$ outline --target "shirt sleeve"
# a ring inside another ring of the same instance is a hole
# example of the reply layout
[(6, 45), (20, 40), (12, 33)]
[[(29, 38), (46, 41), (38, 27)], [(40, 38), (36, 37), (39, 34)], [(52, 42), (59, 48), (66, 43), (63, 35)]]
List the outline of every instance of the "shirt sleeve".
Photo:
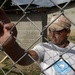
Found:
[(38, 56), (40, 61), (42, 61), (44, 57), (44, 53), (45, 53), (44, 47), (42, 43), (38, 44), (32, 49), (32, 50), (36, 52)]

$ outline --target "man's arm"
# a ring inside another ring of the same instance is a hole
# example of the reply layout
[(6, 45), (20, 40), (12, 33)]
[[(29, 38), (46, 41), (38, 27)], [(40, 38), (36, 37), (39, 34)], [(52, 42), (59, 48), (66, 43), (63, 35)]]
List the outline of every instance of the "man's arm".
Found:
[[(25, 50), (20, 47), (16, 41), (12, 41), (12, 46), (7, 45), (9, 46), (6, 48), (4, 46), (4, 50), (12, 59), (12, 60), (16, 61), (25, 54)], [(36, 52), (32, 51), (28, 51), (24, 58), (22, 59), (20, 59), (22, 60), (18, 62), (18, 64), (23, 65), (28, 65), (34, 62), (33, 61), (28, 55), (30, 55), (36, 60), (38, 60), (38, 56), (37, 56)]]
[[(12, 28), (10, 28), (12, 24), (10, 23), (8, 23), (8, 26), (4, 26), (2, 31), (0, 33), (0, 44), (2, 44), (3, 44), (4, 45), (1, 46), (3, 46), (3, 50), (12, 58), (12, 60), (16, 62), (18, 59), (19, 61), (19, 58), (23, 56), (25, 54), (25, 50), (20, 47), (14, 38), (15, 35), (16, 37), (15, 30), (12, 35), (12, 36), (4, 43), (5, 44), (2, 43), (11, 35), (10, 33), (10, 29)], [(37, 54), (33, 51), (28, 51), (27, 55), (21, 60), (18, 62), (18, 64), (23, 65), (28, 65), (34, 62), (32, 60), (28, 55), (30, 54), (36, 61), (38, 58)], [(1, 27), (1, 26), (0, 25), (0, 27)]]
[[(0, 13), (4, 12), (3, 18), (2, 15), (0, 15), (2, 19), (0, 20), (5, 23), (1, 24), (0, 25), (0, 29), (2, 26), (2, 30), (0, 32), (0, 44), (2, 45), (3, 49), (12, 59), (12, 60), (16, 62), (17, 60), (25, 54), (25, 50), (21, 48), (14, 38), (14, 35), (16, 37), (17, 36), (17, 32), (16, 28), (13, 29), (13, 33), (11, 37), (3, 44), (4, 41), (11, 35), (10, 32), (10, 31), (14, 24), (10, 23), (9, 19), (8, 19), (6, 14), (3, 10), (1, 11), (0, 9)], [(38, 60), (38, 56), (36, 52), (32, 51), (28, 51), (28, 52), (25, 57), (18, 62), (18, 64), (23, 65), (28, 65), (34, 62), (33, 61), (28, 55), (30, 55), (36, 60)], [(7, 18), (6, 20), (4, 19)]]

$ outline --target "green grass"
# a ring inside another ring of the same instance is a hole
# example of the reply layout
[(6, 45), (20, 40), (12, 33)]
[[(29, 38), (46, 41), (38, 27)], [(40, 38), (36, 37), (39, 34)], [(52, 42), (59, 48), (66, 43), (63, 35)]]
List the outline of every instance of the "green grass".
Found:
[[(37, 66), (36, 68), (34, 64), (33, 63), (30, 67), (29, 65), (29, 68), (26, 68), (24, 65), (23, 68), (25, 69), (21, 70), (20, 67), (18, 69), (25, 75), (40, 75), (40, 70)], [(10, 72), (10, 70), (12, 66), (13, 65), (9, 59), (7, 59), (2, 63), (6, 65), (3, 69), (6, 74), (9, 70)], [(21, 75), (23, 74), (19, 73), (19, 70), (18, 72), (16, 68), (12, 68), (14, 69), (9, 73), (6, 75)], [(0, 75), (4, 75), (4, 74), (0, 69)]]

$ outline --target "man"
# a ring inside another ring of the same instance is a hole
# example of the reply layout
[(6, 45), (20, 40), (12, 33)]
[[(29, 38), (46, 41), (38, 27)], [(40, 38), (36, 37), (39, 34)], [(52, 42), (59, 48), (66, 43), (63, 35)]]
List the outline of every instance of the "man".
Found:
[[(26, 55), (26, 56), (23, 57), (18, 63), (18, 64), (23, 65), (28, 65), (34, 62), (29, 56), (29, 55), (37, 61), (38, 59), (40, 62), (41, 69), (44, 71), (42, 73), (46, 75), (75, 75), (74, 70), (75, 72), (74, 68), (75, 70), (75, 48), (74, 46), (73, 48), (74, 44), (68, 41), (68, 36), (70, 35), (70, 31), (71, 23), (62, 15), (56, 20), (54, 20), (58, 17), (57, 16), (53, 16), (51, 19), (51, 23), (52, 22), (54, 23), (50, 25), (49, 29), (50, 37), (51, 41), (48, 43), (40, 43), (33, 48), (33, 49), (28, 51)], [(13, 33), (11, 37), (3, 44), (4, 40), (6, 40), (6, 38), (7, 38), (11, 35), (10, 32), (11, 27), (12, 29), (13, 24), (9, 23), (5, 23), (7, 24), (0, 24), (0, 29), (1, 27), (3, 28), (0, 33), (0, 44), (2, 44), (3, 48), (3, 49), (15, 62), (20, 58), (27, 52), (23, 51), (25, 50), (21, 48), (16, 41), (15, 42), (14, 35), (15, 37), (17, 36), (17, 32), (16, 29), (13, 29)], [(15, 33), (16, 31), (16, 35)]]

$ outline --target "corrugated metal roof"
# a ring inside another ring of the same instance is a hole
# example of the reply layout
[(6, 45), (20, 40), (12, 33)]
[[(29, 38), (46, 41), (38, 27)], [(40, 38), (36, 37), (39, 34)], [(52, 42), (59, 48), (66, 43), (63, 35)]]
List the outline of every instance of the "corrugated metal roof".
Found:
[[(33, 1), (32, 4), (38, 5), (40, 7), (51, 7), (55, 5), (51, 2), (51, 0), (33, 0), (35, 1), (31, 0), (12, 0), (12, 4), (15, 5), (23, 5), (28, 4), (32, 1)], [(54, 2), (57, 4), (61, 4), (72, 0), (52, 0)]]

